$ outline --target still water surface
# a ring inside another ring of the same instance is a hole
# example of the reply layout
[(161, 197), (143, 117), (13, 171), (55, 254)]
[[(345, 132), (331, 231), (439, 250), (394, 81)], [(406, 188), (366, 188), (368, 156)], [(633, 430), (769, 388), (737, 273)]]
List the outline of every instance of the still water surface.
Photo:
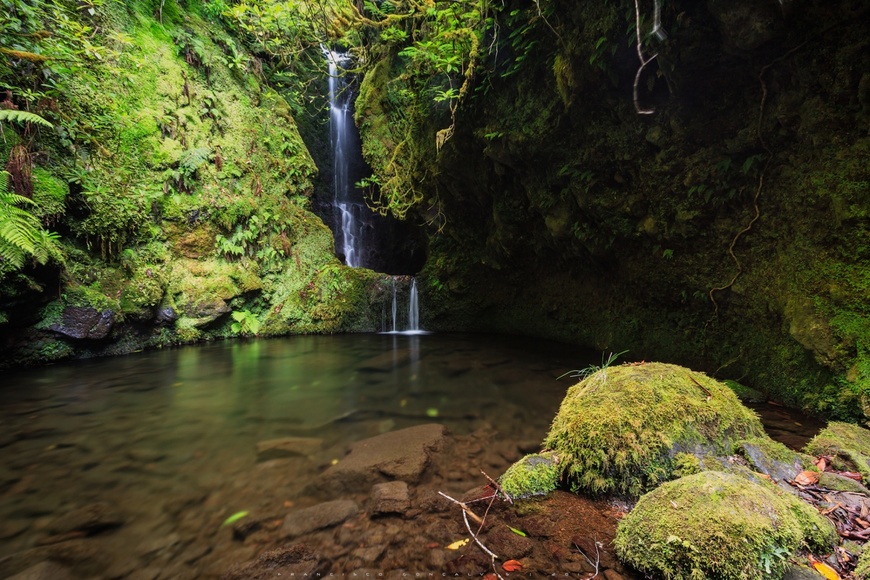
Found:
[[(100, 512), (93, 521), (111, 531), (91, 530), (90, 548), (97, 544), (93, 574), (105, 577), (121, 577), (204, 558), (224, 518), (238, 510), (298, 501), (320, 471), (342, 455), (351, 441), (418, 424), (439, 422), (458, 435), (494, 428), (503, 439), (519, 442), (541, 441), (572, 379), (556, 380), (560, 375), (600, 360), (600, 355), (557, 343), (481, 335), (436, 334), (408, 336), (390, 335), (303, 336), (280, 339), (229, 342), (67, 364), (7, 374), (0, 389), (0, 577), (53, 555), (63, 541), (77, 538), (73, 521), (83, 505)], [(290, 435), (323, 439), (322, 451), (304, 462), (284, 464), (280, 476), (270, 462), (257, 461), (256, 442)], [(779, 429), (798, 439), (815, 428), (775, 408)], [(87, 566), (78, 563), (75, 571), (89, 573)]]

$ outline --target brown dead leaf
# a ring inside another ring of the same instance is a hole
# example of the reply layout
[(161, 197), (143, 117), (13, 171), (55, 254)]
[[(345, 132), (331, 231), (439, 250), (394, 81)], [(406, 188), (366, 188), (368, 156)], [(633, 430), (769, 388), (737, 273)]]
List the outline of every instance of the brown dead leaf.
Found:
[(856, 472), (841, 471), (834, 472), (841, 476), (849, 478), (854, 480), (860, 483), (863, 479), (861, 474)]
[(821, 457), (820, 457), (816, 463), (816, 467), (822, 472), (826, 471), (829, 465), (829, 463), (827, 457), (823, 456)]
[(508, 572), (514, 572), (522, 570), (523, 566), (522, 563), (516, 560), (507, 560), (502, 566), (503, 569)]
[(806, 486), (812, 485), (816, 484), (819, 480), (819, 472), (809, 471), (805, 470), (800, 473), (794, 478), (794, 482), (799, 485)]
[(870, 523), (860, 518), (855, 518), (855, 520), (854, 520), (858, 525), (859, 526), (864, 529), (870, 528)]

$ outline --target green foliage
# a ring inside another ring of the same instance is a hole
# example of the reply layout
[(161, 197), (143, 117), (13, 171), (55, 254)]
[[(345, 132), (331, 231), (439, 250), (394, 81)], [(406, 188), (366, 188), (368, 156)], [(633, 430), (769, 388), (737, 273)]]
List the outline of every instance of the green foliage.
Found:
[(234, 321), (231, 325), (231, 331), (237, 334), (254, 335), (259, 334), (261, 323), (255, 315), (246, 309), (242, 311), (234, 311), (231, 315)]
[(36, 114), (25, 111), (6, 109), (0, 109), (0, 122), (4, 122), (33, 123), (50, 128), (54, 126), (51, 123), (40, 116)]
[(23, 267), (27, 258), (31, 257), (40, 264), (46, 263), (49, 259), (60, 257), (57, 245), (58, 235), (43, 230), (38, 219), (31, 213), (21, 207), (23, 205), (34, 205), (33, 201), (10, 192), (8, 184), (9, 178), (8, 172), (0, 171), (0, 277)]

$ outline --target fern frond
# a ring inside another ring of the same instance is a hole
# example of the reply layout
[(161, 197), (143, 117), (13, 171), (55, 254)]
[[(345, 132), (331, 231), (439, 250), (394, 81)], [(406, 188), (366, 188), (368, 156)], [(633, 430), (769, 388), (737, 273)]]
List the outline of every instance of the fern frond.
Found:
[(0, 122), (7, 121), (22, 123), (30, 122), (51, 128), (54, 125), (39, 115), (25, 111), (8, 109), (0, 109)]
[(185, 175), (191, 175), (208, 160), (212, 150), (208, 147), (200, 147), (185, 151), (181, 156), (180, 163), (180, 168)]

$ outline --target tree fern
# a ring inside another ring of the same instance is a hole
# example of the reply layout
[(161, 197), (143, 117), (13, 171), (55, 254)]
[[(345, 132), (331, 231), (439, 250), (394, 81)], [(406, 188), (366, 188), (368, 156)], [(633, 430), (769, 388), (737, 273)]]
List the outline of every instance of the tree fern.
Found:
[[(52, 257), (57, 255), (56, 242), (58, 235), (44, 231), (38, 219), (19, 205), (34, 204), (31, 200), (10, 192), (8, 187), (9, 173), (4, 171), (0, 171), (0, 262), (4, 262), (16, 269), (21, 268), (29, 255), (41, 263), (45, 263)], [(6, 268), (0, 268), (1, 273)]]
[(0, 122), (7, 121), (22, 123), (30, 122), (51, 128), (54, 125), (39, 115), (25, 111), (8, 109), (0, 109)]

